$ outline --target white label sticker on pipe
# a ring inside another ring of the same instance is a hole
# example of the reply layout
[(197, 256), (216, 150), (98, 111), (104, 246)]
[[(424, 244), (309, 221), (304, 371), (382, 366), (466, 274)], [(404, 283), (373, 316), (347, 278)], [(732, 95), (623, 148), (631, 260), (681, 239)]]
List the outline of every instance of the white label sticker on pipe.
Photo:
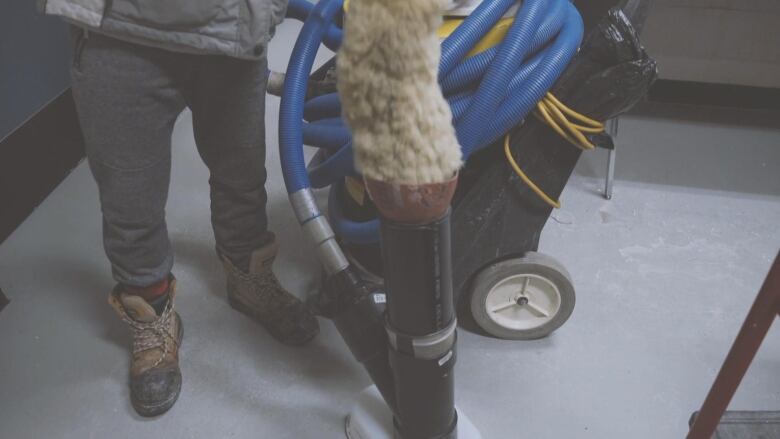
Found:
[(438, 363), (440, 367), (444, 365), (446, 363), (451, 359), (453, 355), (453, 351), (451, 349), (447, 354), (440, 359), (439, 359)]
[(386, 303), (386, 295), (381, 293), (377, 293), (372, 295), (375, 303), (378, 304), (382, 304)]

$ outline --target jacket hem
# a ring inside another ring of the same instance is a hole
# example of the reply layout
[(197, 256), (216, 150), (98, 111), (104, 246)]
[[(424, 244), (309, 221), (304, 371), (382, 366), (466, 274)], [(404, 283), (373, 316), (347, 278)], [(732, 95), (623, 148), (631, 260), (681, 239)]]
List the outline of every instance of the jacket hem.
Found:
[(107, 17), (103, 21), (102, 26), (95, 30), (107, 36), (128, 42), (175, 52), (203, 55), (221, 55), (246, 60), (254, 61), (264, 59), (266, 50), (262, 50), (262, 55), (258, 56), (239, 50), (235, 42), (193, 32), (171, 31), (164, 31)]
[(76, 22), (81, 23), (94, 28), (99, 28), (103, 20), (103, 9), (99, 10), (93, 10), (86, 8), (81, 5), (74, 3), (58, 1), (56, 2), (48, 1), (43, 5), (44, 13), (51, 15), (55, 15), (64, 17)]

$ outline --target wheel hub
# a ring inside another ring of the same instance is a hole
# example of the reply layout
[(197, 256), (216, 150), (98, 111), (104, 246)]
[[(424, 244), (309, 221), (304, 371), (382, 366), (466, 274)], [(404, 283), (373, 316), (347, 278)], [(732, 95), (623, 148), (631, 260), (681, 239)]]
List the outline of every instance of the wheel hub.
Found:
[(530, 274), (520, 274), (508, 277), (495, 284), (486, 297), (486, 307), (489, 317), (495, 322), (505, 327), (517, 330), (528, 330), (537, 328), (551, 321), (561, 308), (561, 294), (554, 282), (540, 275)]

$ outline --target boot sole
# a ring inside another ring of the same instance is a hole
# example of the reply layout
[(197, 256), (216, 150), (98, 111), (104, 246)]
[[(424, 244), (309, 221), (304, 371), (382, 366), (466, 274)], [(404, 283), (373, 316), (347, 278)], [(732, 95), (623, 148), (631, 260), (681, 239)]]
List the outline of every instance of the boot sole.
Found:
[(138, 414), (143, 417), (153, 417), (161, 415), (167, 412), (175, 403), (178, 399), (181, 388), (179, 388), (173, 396), (167, 400), (162, 402), (151, 404), (138, 402), (131, 394), (131, 403)]
[(267, 332), (279, 342), (289, 346), (302, 346), (313, 340), (318, 335), (319, 330), (315, 331), (309, 336), (301, 340), (284, 340), (273, 331), (259, 318), (255, 314), (252, 308), (240, 302), (228, 294), (228, 304), (234, 309), (250, 318), (265, 328)]

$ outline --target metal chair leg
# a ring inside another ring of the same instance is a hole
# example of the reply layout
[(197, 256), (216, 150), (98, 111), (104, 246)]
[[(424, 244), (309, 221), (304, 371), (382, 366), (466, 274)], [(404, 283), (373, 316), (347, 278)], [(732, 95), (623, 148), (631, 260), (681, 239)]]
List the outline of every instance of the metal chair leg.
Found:
[(618, 118), (613, 118), (607, 122), (607, 129), (613, 140), (613, 149), (609, 150), (608, 155), (608, 161), (604, 195), (607, 200), (611, 200), (613, 193), (614, 176), (615, 168), (618, 127)]

